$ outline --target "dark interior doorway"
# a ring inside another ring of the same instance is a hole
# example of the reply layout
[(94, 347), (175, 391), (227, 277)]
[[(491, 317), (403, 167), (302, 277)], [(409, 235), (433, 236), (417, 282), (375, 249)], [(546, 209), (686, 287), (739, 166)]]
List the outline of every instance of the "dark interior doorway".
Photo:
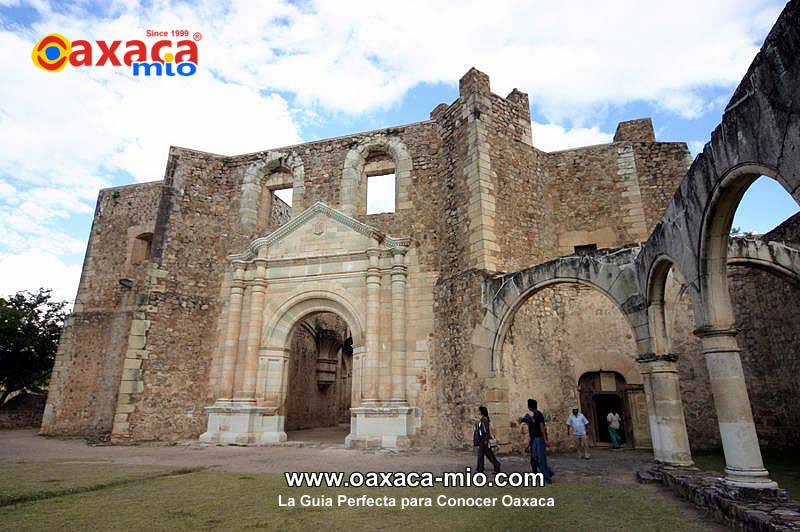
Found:
[[(328, 439), (341, 437), (340, 442), (350, 431), (340, 425), (349, 424), (352, 388), (352, 341), (347, 323), (337, 315), (330, 312), (321, 312), (305, 317), (296, 324), (292, 332), (288, 370), (285, 430), (297, 436), (297, 431), (304, 431), (301, 439), (317, 438)], [(317, 430), (312, 434), (309, 429), (331, 429)]]
[[(621, 418), (625, 418), (622, 412), (622, 400), (617, 394), (601, 393), (593, 395), (594, 409), (597, 415), (598, 435), (598, 441), (602, 442), (611, 443), (608, 427), (607, 415), (612, 412), (619, 414)], [(624, 419), (620, 421), (620, 434), (622, 438), (621, 444), (627, 443), (624, 436), (625, 432)]]
[(620, 434), (623, 445), (629, 445), (632, 441), (632, 420), (627, 398), (627, 384), (623, 376), (616, 372), (602, 372), (596, 371), (584, 373), (580, 378), (578, 383), (581, 411), (589, 421), (589, 435), (593, 443), (603, 446), (610, 445), (610, 436), (608, 432), (608, 426), (607, 415), (613, 411), (620, 415)]

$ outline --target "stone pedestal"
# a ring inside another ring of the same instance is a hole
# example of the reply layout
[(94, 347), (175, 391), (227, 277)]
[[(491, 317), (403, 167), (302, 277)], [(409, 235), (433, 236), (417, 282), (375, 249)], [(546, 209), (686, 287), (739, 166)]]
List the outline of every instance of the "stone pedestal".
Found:
[(405, 448), (410, 447), (410, 438), (415, 431), (414, 409), (406, 405), (390, 405), (383, 405), (351, 407), (351, 433), (345, 438), (345, 448)]
[(200, 436), (199, 441), (232, 444), (271, 444), (285, 442), (287, 438), (284, 428), (284, 416), (276, 415), (276, 407), (260, 407), (251, 402), (234, 402), (221, 400), (206, 409), (208, 416), (208, 430)]

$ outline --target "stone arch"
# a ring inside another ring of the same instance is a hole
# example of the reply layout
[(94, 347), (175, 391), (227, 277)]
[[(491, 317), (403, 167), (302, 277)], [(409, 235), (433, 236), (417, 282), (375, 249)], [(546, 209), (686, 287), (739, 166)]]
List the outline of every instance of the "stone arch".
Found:
[[(517, 312), (532, 296), (543, 290), (556, 285), (567, 284), (577, 284), (589, 287), (606, 297), (620, 312), (625, 317), (633, 333), (633, 328), (629, 318), (622, 310), (621, 305), (603, 288), (592, 282), (580, 279), (562, 278), (554, 278), (537, 283), (521, 293), (501, 321), (492, 352), (493, 356), (492, 365), (495, 370), (502, 371), (502, 358), (500, 354), (503, 344)], [(636, 366), (635, 360), (631, 358), (631, 363), (629, 367), (620, 370), (627, 380), (638, 380), (638, 375), (635, 375)], [(592, 366), (580, 367), (575, 371), (580, 374), (596, 369)]]
[(484, 317), (482, 323), (477, 327), (473, 336), (473, 344), (476, 369), (487, 377), (502, 369), (497, 364), (503, 340), (516, 310), (535, 292), (549, 285), (559, 283), (577, 283), (591, 287), (608, 297), (623, 314), (631, 327), (637, 346), (641, 353), (641, 343), (650, 341), (643, 296), (639, 293), (634, 269), (630, 263), (639, 248), (624, 248), (608, 255), (581, 257), (577, 256), (565, 257), (487, 281), (484, 286)]
[[(672, 348), (668, 325), (666, 319), (666, 310), (665, 293), (667, 280), (671, 270), (675, 269), (685, 281), (686, 276), (679, 266), (670, 256), (664, 253), (658, 256), (651, 265), (647, 278), (647, 310), (649, 329), (651, 336), (650, 353), (658, 357), (672, 355)], [(700, 302), (699, 295), (693, 284), (687, 281), (688, 293), (694, 308), (698, 308)]]
[(363, 331), (362, 320), (355, 308), (346, 298), (334, 292), (325, 290), (315, 290), (301, 293), (290, 298), (278, 307), (273, 316), (265, 325), (261, 332), (262, 348), (273, 349), (286, 348), (290, 339), (292, 330), (304, 317), (317, 312), (331, 312), (338, 315), (346, 322), (351, 331), (354, 349), (363, 345)]
[(730, 329), (736, 321), (728, 289), (727, 276), (727, 263), (729, 247), (729, 234), (734, 214), (745, 192), (756, 179), (763, 175), (775, 179), (791, 194), (792, 190), (786, 181), (779, 177), (776, 170), (763, 164), (750, 162), (739, 164), (728, 170), (714, 186), (704, 210), (699, 237), (699, 260), (698, 269), (703, 312), (703, 321), (698, 328)]
[(383, 151), (392, 158), (395, 168), (396, 205), (398, 210), (408, 201), (406, 184), (410, 177), (413, 166), (411, 157), (407, 148), (401, 140), (394, 136), (379, 135), (374, 137), (367, 138), (351, 149), (346, 154), (342, 173), (340, 203), (342, 212), (350, 216), (360, 215), (366, 212), (366, 197), (362, 197), (364, 166), (371, 151)]
[(305, 317), (320, 312), (330, 312), (337, 315), (345, 321), (351, 332), (354, 354), (363, 351), (363, 322), (355, 308), (346, 298), (333, 292), (321, 290), (316, 290), (302, 293), (290, 298), (280, 306), (262, 329), (259, 353), (259, 364), (257, 378), (257, 399), (279, 410), (284, 406), (286, 391), (286, 373), (288, 369), (288, 359), (292, 335), (295, 328)]
[[(240, 224), (247, 227), (255, 228), (257, 223), (260, 200), (264, 186), (275, 187), (282, 185), (289, 185), (293, 188), (292, 207), (292, 217), (302, 211), (302, 207), (304, 191), (304, 165), (301, 157), (294, 152), (287, 153), (281, 152), (267, 152), (263, 159), (246, 167), (243, 174), (241, 198), (239, 213)], [(283, 168), (291, 177), (291, 183), (267, 183), (265, 179), (271, 173)]]
[(729, 239), (727, 261), (728, 265), (746, 265), (768, 271), (787, 278), (794, 283), (800, 283), (800, 250), (786, 245), (780, 242), (766, 241), (756, 238), (741, 238)]

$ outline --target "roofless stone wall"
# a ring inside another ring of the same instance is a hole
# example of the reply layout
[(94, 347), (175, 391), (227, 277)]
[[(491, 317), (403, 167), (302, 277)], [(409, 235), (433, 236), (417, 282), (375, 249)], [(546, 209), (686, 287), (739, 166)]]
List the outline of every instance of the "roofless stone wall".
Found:
[[(117, 440), (171, 440), (196, 437), (207, 428), (206, 408), (219, 397), (232, 290), (235, 283), (230, 255), (241, 253), (254, 239), (268, 235), (319, 202), (389, 235), (411, 239), (408, 251), (394, 270), (380, 262), (380, 301), (394, 301), (401, 296), (391, 290), (398, 274), (407, 267), (404, 322), (405, 339), (381, 337), (377, 348), (384, 360), (404, 346), (403, 368), (380, 363), (382, 383), (397, 378), (386, 373), (401, 371), (416, 424), (416, 445), (458, 446), (468, 440), (470, 428), (463, 422), (480, 402), (489, 403), (499, 422), (507, 421), (507, 400), (486, 377), (488, 361), (475, 359), (470, 340), (483, 315), (484, 282), (497, 274), (523, 269), (575, 251), (576, 246), (615, 247), (645, 239), (686, 169), (688, 152), (684, 143), (657, 143), (648, 119), (621, 125), (615, 143), (550, 153), (535, 149), (527, 95), (515, 89), (505, 99), (491, 92), (488, 76), (472, 68), (460, 81), (458, 100), (440, 105), (422, 122), (231, 157), (172, 147), (162, 183), (102, 191), (87, 254), (77, 309), (64, 336), (42, 431), (48, 433), (81, 434), (112, 431)], [(324, 241), (325, 227), (303, 232), (304, 255), (290, 259), (308, 266), (306, 281), (324, 282), (325, 262), (337, 253), (337, 241)], [(396, 200), (394, 212), (366, 215), (367, 178), (382, 170), (395, 172)], [(246, 290), (234, 318), (248, 323), (251, 305), (250, 290)], [(388, 331), (393, 318), (391, 304), (379, 310), (380, 331)], [(276, 189), (293, 188), (291, 209), (273, 196)], [(267, 308), (278, 308), (266, 285)]]

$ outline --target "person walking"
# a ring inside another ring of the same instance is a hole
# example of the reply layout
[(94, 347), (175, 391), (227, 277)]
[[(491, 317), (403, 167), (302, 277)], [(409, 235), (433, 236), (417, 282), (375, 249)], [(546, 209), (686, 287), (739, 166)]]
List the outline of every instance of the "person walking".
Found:
[(621, 437), (619, 432), (620, 428), (620, 417), (618, 413), (612, 411), (608, 413), (607, 418), (608, 425), (608, 429), (613, 449), (619, 449), (620, 445)]
[(581, 413), (577, 407), (573, 407), (571, 415), (567, 417), (568, 435), (571, 429), (576, 445), (577, 452), (579, 458), (590, 459), (590, 456), (588, 450), (588, 443), (586, 427), (589, 423), (586, 417)]
[(546, 449), (548, 442), (547, 430), (543, 414), (538, 409), (538, 402), (534, 399), (528, 399), (527, 403), (529, 412), (519, 419), (519, 422), (527, 424), (529, 433), (531, 456), (531, 466), (534, 473), (541, 472), (547, 484), (552, 483), (553, 472), (547, 464)]
[(477, 472), (484, 473), (484, 459), (487, 458), (493, 465), (495, 474), (499, 473), (501, 469), (500, 463), (495, 456), (489, 441), (492, 439), (491, 432), (490, 418), (486, 406), (480, 405), (479, 410), (481, 416), (476, 425), (474, 439), (478, 448)]

